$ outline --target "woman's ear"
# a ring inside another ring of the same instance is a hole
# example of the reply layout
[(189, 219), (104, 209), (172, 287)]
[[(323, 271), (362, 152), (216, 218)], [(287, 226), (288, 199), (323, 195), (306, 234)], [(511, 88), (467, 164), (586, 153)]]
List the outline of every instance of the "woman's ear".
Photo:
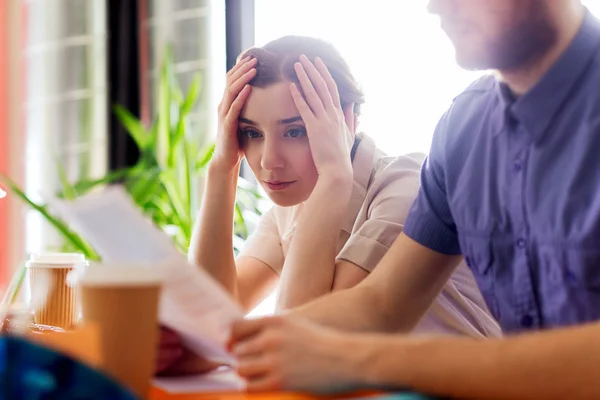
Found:
[(355, 113), (354, 110), (354, 103), (348, 103), (344, 108), (343, 113), (344, 111), (345, 121), (347, 126), (349, 130), (353, 135), (356, 134), (357, 121), (358, 117)]

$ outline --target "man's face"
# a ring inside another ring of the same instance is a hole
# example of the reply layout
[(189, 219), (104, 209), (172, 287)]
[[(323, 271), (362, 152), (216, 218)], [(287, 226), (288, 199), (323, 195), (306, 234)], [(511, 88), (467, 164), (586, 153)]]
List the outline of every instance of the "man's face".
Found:
[(441, 20), (441, 25), (455, 47), (457, 61), (460, 66), (467, 69), (482, 70), (486, 69), (511, 70), (526, 66), (547, 52), (557, 41), (557, 33), (548, 11), (548, 2), (553, 0), (430, 0), (428, 8), (430, 12), (439, 16)]

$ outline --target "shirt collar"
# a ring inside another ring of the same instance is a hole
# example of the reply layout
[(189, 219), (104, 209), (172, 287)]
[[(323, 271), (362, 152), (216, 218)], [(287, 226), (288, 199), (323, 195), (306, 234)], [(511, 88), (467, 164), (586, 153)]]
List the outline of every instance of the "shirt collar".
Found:
[(352, 164), (353, 170), (353, 187), (348, 206), (346, 217), (343, 223), (342, 229), (347, 232), (351, 233), (361, 208), (365, 200), (368, 187), (373, 169), (374, 169), (376, 160), (380, 158), (383, 154), (377, 156), (378, 151), (373, 140), (368, 136), (363, 133), (357, 133), (357, 139), (359, 141)]
[(586, 8), (581, 27), (571, 43), (557, 61), (533, 88), (516, 100), (504, 84), (497, 82), (497, 91), (500, 103), (507, 114), (507, 118), (513, 117), (524, 125), (535, 141), (540, 139), (567, 100), (571, 92), (591, 61), (600, 44), (600, 24)]

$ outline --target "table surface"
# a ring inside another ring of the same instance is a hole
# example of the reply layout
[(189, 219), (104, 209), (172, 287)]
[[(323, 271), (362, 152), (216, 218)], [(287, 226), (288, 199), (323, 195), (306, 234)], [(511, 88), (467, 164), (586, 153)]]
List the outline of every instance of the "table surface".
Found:
[(373, 397), (377, 395), (372, 392), (365, 392), (352, 395), (347, 394), (342, 396), (318, 396), (295, 393), (284, 393), (280, 392), (268, 393), (223, 392), (217, 393), (181, 394), (170, 394), (165, 392), (158, 388), (154, 388), (148, 400), (327, 400), (360, 398)]

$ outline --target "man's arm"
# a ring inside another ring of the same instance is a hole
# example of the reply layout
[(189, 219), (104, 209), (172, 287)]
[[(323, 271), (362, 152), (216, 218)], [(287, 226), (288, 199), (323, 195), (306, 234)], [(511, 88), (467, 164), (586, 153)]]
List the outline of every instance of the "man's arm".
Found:
[(340, 345), (340, 349), (363, 349), (356, 353), (345, 352), (348, 357), (357, 357), (361, 361), (353, 363), (357, 377), (362, 376), (366, 385), (401, 387), (408, 387), (427, 393), (463, 399), (600, 399), (600, 323), (590, 325), (518, 336), (506, 339), (476, 340), (465, 338), (439, 338), (425, 339), (370, 335), (354, 335)]
[(317, 323), (343, 330), (364, 331), (387, 331), (394, 332), (411, 330), (427, 310), (461, 260), (461, 256), (450, 256), (435, 252), (421, 245), (405, 235), (401, 234), (372, 273), (356, 287), (330, 294), (293, 310), (291, 314), (303, 317)]
[(422, 337), (393, 334), (363, 334), (338, 332), (297, 318), (275, 317), (274, 318), (242, 321), (234, 326), (232, 336), (232, 348), (238, 359), (238, 373), (248, 380), (248, 391), (286, 390), (319, 391), (338, 389), (346, 390), (371, 388), (380, 389), (410, 389), (429, 394), (467, 400), (492, 399), (600, 399), (600, 323), (572, 328), (529, 334), (502, 339), (476, 339), (461, 337)]

